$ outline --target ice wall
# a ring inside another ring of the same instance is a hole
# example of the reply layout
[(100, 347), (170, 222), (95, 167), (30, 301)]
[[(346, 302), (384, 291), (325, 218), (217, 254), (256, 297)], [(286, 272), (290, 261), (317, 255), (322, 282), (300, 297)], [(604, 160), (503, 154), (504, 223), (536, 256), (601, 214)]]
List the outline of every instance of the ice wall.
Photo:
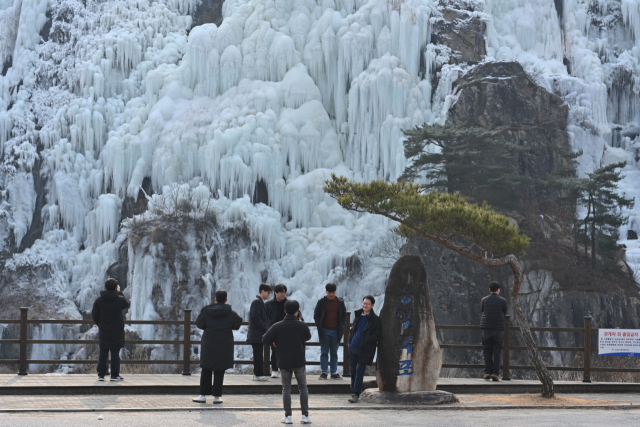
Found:
[[(351, 310), (357, 307), (362, 294), (382, 295), (388, 267), (379, 254), (391, 224), (385, 219), (346, 212), (321, 190), (332, 171), (356, 180), (396, 179), (405, 167), (401, 130), (421, 124), (445, 121), (454, 79), (470, 67), (466, 64), (448, 65), (430, 43), (433, 21), (441, 18), (443, 6), (432, 0), (226, 0), (221, 25), (206, 24), (191, 29), (195, 0), (84, 0), (0, 0), (0, 191), (0, 214), (7, 217), (17, 247), (28, 231), (36, 214), (43, 222), (43, 235), (28, 251), (14, 255), (10, 265), (50, 264), (52, 289), (83, 312), (89, 311), (110, 266), (117, 260), (120, 245), (128, 245), (131, 318), (152, 319), (169, 314), (172, 306), (199, 310), (215, 287), (228, 289), (235, 308), (243, 314), (262, 279), (287, 285), (308, 318), (327, 281), (336, 281)], [(514, 60), (520, 62), (537, 82), (562, 97), (571, 107), (569, 127), (573, 148), (584, 150), (578, 165), (582, 175), (605, 163), (622, 159), (629, 161), (621, 190), (634, 197), (638, 191), (638, 70), (640, 10), (635, 0), (613, 1), (489, 0), (468, 2), (486, 22), (487, 61)], [(131, 227), (120, 228), (124, 206), (137, 198), (144, 179), (149, 177), (154, 193), (146, 219), (153, 222), (185, 200), (194, 219), (206, 208), (215, 211), (218, 233), (202, 239), (195, 231), (183, 236), (184, 269), (170, 270), (162, 244), (126, 241)], [(629, 264), (640, 269), (640, 244), (625, 240)], [(46, 179), (44, 206), (38, 208), (34, 169)], [(627, 228), (640, 231), (640, 202), (620, 236), (626, 237)], [(243, 241), (225, 240), (224, 231), (244, 229)], [(176, 282), (183, 283), (187, 292), (176, 291)]]

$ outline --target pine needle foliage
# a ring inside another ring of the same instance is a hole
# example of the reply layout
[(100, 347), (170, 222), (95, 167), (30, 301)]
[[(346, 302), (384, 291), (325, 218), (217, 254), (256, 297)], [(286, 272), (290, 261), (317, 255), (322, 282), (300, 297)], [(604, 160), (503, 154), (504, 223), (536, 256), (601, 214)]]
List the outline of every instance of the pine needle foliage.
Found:
[(423, 186), (404, 181), (395, 183), (376, 181), (365, 183), (356, 183), (332, 174), (332, 179), (327, 181), (324, 190), (338, 201), (341, 206), (349, 210), (379, 214), (396, 221), (400, 224), (395, 230), (400, 236), (433, 240), (437, 242), (450, 242), (458, 236), (472, 243), (462, 248), (481, 258), (497, 259), (512, 254), (519, 254), (529, 245), (529, 238), (518, 232), (517, 227), (506, 217), (492, 210), (486, 202), (481, 206), (467, 202), (459, 193), (452, 194), (433, 191), (424, 194)]
[[(463, 127), (451, 125), (425, 125), (405, 131), (405, 156), (411, 163), (398, 179), (411, 181), (424, 177), (427, 182), (423, 187), (428, 191), (433, 190), (452, 193), (471, 189), (479, 193), (493, 205), (513, 208), (523, 193), (522, 186), (531, 186), (537, 182), (533, 177), (519, 173), (517, 164), (514, 160), (518, 154), (525, 151), (524, 147), (510, 141), (505, 136), (507, 128), (491, 129), (480, 127)], [(438, 147), (437, 152), (429, 152), (428, 146)]]
[(619, 227), (628, 223), (628, 216), (624, 216), (619, 209), (623, 207), (630, 209), (635, 205), (634, 199), (625, 198), (617, 193), (617, 184), (623, 177), (620, 171), (627, 165), (625, 161), (604, 166), (589, 174), (582, 187), (579, 202), (587, 208), (587, 213), (580, 223), (579, 241), (584, 244), (586, 254), (591, 248), (591, 267), (594, 269), (598, 267), (614, 271), (619, 270), (616, 254), (619, 250), (617, 242), (619, 235)]

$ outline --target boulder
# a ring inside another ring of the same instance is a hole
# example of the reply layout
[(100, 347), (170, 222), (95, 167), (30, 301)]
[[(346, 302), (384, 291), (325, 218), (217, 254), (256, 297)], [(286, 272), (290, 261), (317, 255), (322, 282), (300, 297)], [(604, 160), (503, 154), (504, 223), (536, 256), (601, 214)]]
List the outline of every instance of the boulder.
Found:
[(366, 390), (360, 395), (360, 400), (364, 402), (378, 404), (393, 404), (416, 405), (433, 405), (457, 403), (459, 400), (454, 394), (440, 390), (428, 391), (418, 391), (398, 393), (399, 392), (385, 392), (375, 388)]
[(380, 314), (382, 326), (382, 335), (379, 343), (376, 375), (379, 391), (388, 392), (435, 391), (441, 367), (441, 354), (436, 335), (426, 272), (420, 258), (414, 255), (408, 255), (401, 258), (393, 265), (385, 292), (385, 302)]

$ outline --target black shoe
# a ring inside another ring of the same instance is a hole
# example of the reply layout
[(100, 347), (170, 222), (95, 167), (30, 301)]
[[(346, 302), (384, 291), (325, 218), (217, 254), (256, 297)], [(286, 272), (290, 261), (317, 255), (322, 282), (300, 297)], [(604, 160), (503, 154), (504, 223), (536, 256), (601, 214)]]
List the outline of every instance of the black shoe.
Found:
[(125, 379), (120, 376), (116, 376), (118, 377), (111, 377), (110, 381), (122, 381)]
[(98, 381), (104, 381), (104, 376), (99, 376), (98, 379)]
[(328, 374), (323, 372), (319, 377), (320, 380), (324, 380), (328, 379)]

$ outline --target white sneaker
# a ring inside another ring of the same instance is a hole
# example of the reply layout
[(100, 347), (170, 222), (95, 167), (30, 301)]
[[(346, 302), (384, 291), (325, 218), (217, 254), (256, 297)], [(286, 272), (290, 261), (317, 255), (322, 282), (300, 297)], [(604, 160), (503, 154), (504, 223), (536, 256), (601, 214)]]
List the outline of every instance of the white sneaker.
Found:
[(282, 419), (281, 423), (288, 424), (293, 424), (292, 417), (290, 416), (286, 416)]
[(280, 371), (273, 371), (271, 374), (271, 378), (279, 378), (280, 376)]
[(220, 396), (214, 396), (213, 398), (213, 402), (214, 404), (219, 403), (223, 403), (223, 401)]
[(253, 381), (266, 381), (270, 378), (269, 377), (265, 376), (255, 376), (254, 374), (253, 379)]
[(310, 417), (306, 415), (302, 415), (301, 423), (304, 424), (310, 424), (311, 422)]
[(200, 403), (206, 403), (206, 397), (202, 395), (198, 396), (200, 397), (194, 398), (192, 400), (193, 402)]

